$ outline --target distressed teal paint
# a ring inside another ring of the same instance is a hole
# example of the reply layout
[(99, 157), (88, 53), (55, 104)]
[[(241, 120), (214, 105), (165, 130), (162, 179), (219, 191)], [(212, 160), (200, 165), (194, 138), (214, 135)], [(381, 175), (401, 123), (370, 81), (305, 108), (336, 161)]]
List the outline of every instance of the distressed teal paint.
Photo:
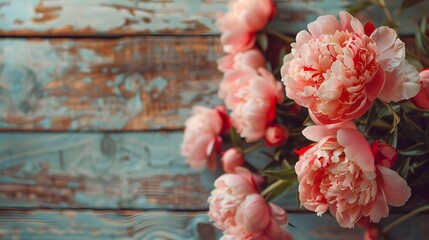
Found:
[[(177, 209), (190, 209), (207, 207), (206, 199), (213, 186), (213, 182), (220, 172), (197, 171), (189, 168), (184, 158), (180, 156), (180, 146), (183, 134), (179, 132), (168, 133), (160, 132), (149, 132), (145, 133), (114, 133), (110, 134), (90, 133), (0, 133), (0, 153), (9, 153), (0, 155), (0, 170), (5, 174), (0, 179), (0, 193), (3, 184), (36, 185), (35, 179), (40, 177), (54, 179), (63, 175), (71, 180), (67, 183), (67, 188), (75, 190), (72, 200), (73, 204), (66, 207), (112, 208), (127, 208), (150, 209), (156, 208)], [(180, 189), (183, 194), (181, 204), (158, 204), (148, 199), (155, 195), (164, 194), (173, 198), (168, 189)], [(44, 203), (40, 201), (33, 203), (26, 201), (13, 203), (10, 198), (0, 194), (0, 207), (24, 207), (28, 205), (63, 207), (66, 202), (54, 203)], [(190, 189), (189, 185), (199, 189)], [(190, 206), (187, 202), (195, 202)], [(8, 170), (18, 168), (12, 172)], [(51, 188), (49, 184), (45, 188)]]
[[(204, 212), (194, 213), (180, 213), (156, 211), (154, 212), (110, 212), (104, 211), (100, 212), (86, 211), (75, 212), (71, 211), (32, 211), (28, 212), (10, 211), (0, 213), (0, 237), (7, 239), (106, 239), (161, 239), (194, 240), (203, 239), (207, 239), (207, 236), (198, 236), (198, 224), (208, 224), (208, 218)], [(216, 238), (219, 239), (219, 232)]]
[[(121, 70), (115, 64), (115, 58), (99, 55), (89, 48), (82, 48), (81, 40), (73, 40), (54, 42), (47, 40), (28, 42), (22, 39), (1, 39), (0, 44), (0, 89), (0, 111), (7, 114), (0, 114), (0, 128), (15, 129), (36, 129), (56, 130), (59, 126), (54, 124), (56, 118), (70, 118), (69, 128), (59, 130), (85, 130), (98, 129), (115, 130), (122, 129), (126, 124), (149, 106), (143, 102), (141, 95), (148, 94), (152, 97), (176, 105), (178, 101), (170, 97), (180, 95), (179, 103), (186, 110), (193, 104), (213, 106), (222, 102), (215, 96), (218, 83), (216, 75), (221, 76), (215, 67), (215, 60), (223, 53), (212, 50), (216, 46), (214, 39), (207, 42), (210, 46), (207, 53), (196, 53), (184, 56), (194, 70), (187, 77), (182, 76), (183, 69), (168, 65), (155, 69), (150, 66), (159, 66), (151, 61), (166, 61), (172, 57), (177, 57), (190, 50), (193, 43), (186, 40), (171, 38), (159, 38), (160, 43), (167, 44), (166, 50), (169, 55), (151, 55), (155, 59), (149, 61), (138, 51), (126, 62), (135, 63), (142, 62), (142, 67), (137, 69)], [(69, 99), (68, 94), (77, 94), (67, 87), (48, 89), (53, 83), (57, 84), (66, 79), (72, 84), (76, 81), (88, 86), (79, 92), (80, 100), (94, 109), (75, 110), (64, 105)], [(171, 118), (167, 118), (146, 124), (147, 128), (154, 129), (166, 128), (165, 123), (176, 128), (183, 126), (183, 120), (189, 115), (181, 116), (167, 109), (158, 116), (168, 116), (167, 112), (172, 112)], [(93, 66), (99, 66), (105, 64), (110, 67), (101, 67), (103, 73), (107, 75), (106, 86), (112, 88), (114, 94), (106, 95), (96, 90), (103, 85), (91, 75)], [(14, 124), (7, 120), (7, 115), (38, 119), (27, 123)], [(142, 42), (138, 39), (126, 39), (118, 41), (118, 45), (127, 45), (132, 50), (135, 42)], [(196, 59), (205, 58), (213, 63), (211, 67), (202, 67)], [(171, 86), (175, 80), (186, 82), (182, 90)], [(175, 49), (175, 42), (190, 45), (180, 50)], [(156, 48), (156, 40), (150, 39), (151, 44)], [(72, 49), (78, 50), (76, 55), (71, 54)], [(93, 121), (81, 120), (89, 116)], [(110, 72), (118, 72), (110, 78)], [(96, 48), (97, 43), (89, 43)], [(160, 70), (159, 74), (153, 74)], [(94, 98), (96, 94), (100, 96)]]
[[(59, 16), (52, 20), (35, 23), (32, 19), (39, 19), (44, 15), (34, 10), (40, 0), (25, 1), (1, 0), (0, 4), (4, 4), (0, 9), (0, 30), (8, 31), (29, 29), (36, 32), (48, 32), (53, 29), (61, 29), (65, 26), (69, 26), (78, 31), (82, 31), (89, 28), (100, 34), (105, 34), (114, 29), (120, 29), (124, 32), (139, 32), (156, 34), (168, 32), (174, 34), (179, 33), (194, 33), (207, 34), (220, 33), (214, 23), (216, 14), (227, 10), (226, 0), (215, 0), (211, 1), (195, 0), (151, 1), (98, 0), (86, 1), (76, 0), (72, 1), (56, 0), (42, 3), (47, 7), (59, 7), (53, 14)], [(278, 10), (276, 18), (271, 21), (270, 27), (288, 33), (295, 33), (306, 28), (307, 23), (314, 20), (318, 16), (326, 14), (338, 15), (338, 12), (357, 0), (336, 1), (328, 0), (313, 0), (309, 1), (293, 0), (276, 0)], [(424, 14), (429, 7), (429, 3), (425, 1), (410, 9), (405, 11), (401, 17), (402, 25), (399, 29), (402, 34), (413, 34), (415, 23)], [(371, 21), (380, 26), (385, 18), (383, 12), (378, 7), (370, 7), (367, 11), (366, 16), (367, 20)], [(388, 6), (392, 9), (398, 9), (402, 0), (388, 1)], [(78, 8), (79, 15), (75, 16)], [(122, 46), (116, 46), (120, 50)]]

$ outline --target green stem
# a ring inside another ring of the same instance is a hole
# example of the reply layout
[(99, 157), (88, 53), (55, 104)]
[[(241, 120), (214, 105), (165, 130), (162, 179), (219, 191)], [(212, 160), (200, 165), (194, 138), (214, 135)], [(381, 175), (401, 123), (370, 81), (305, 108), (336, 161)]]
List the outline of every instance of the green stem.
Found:
[(265, 144), (264, 142), (260, 142), (260, 143), (254, 145), (250, 147), (243, 150), (243, 154), (247, 154), (260, 148), (266, 145)]
[(383, 10), (386, 16), (389, 23), (396, 26), (395, 22), (389, 9), (388, 8), (386, 3), (385, 0), (378, 0), (379, 5)]
[(417, 214), (425, 211), (429, 211), (429, 205), (426, 205), (421, 207), (417, 209), (416, 209), (409, 213), (399, 218), (390, 224), (382, 230), (383, 234), (387, 233), (388, 232), (396, 226), (409, 218)]
[(236, 132), (235, 129), (231, 128), (229, 132), (230, 137), (233, 145), (234, 146), (236, 147), (240, 145), (240, 141), (239, 137)]
[(264, 29), (264, 30), (267, 34), (275, 36), (284, 41), (288, 43), (292, 43), (295, 42), (295, 39), (286, 35), (283, 34), (277, 31), (269, 29)]
[(261, 196), (265, 198), (271, 191), (280, 185), (283, 184), (284, 180), (280, 179), (274, 182), (266, 188), (260, 193)]

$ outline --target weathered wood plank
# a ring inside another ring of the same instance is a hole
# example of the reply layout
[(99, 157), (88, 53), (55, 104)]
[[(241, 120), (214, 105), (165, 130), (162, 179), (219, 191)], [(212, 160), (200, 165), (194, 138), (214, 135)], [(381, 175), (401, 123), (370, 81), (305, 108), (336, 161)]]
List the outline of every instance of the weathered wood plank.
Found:
[[(152, 0), (131, 0), (127, 1), (117, 0), (94, 0), (90, 1), (76, 0), (27, 0), (23, 1), (5, 0), (0, 0), (0, 34), (11, 36), (58, 35), (62, 36), (73, 35), (103, 35), (146, 34), (218, 34), (214, 21), (217, 12), (225, 12), (227, 0), (170, 0), (166, 1)], [(350, 4), (359, 0), (334, 1), (330, 0), (276, 0), (278, 9), (276, 18), (271, 22), (271, 27), (286, 33), (295, 33), (305, 28), (307, 23), (314, 20), (318, 16), (324, 14), (336, 14)], [(401, 33), (408, 34), (413, 32), (416, 20), (424, 14), (429, 7), (429, 3), (426, 2), (404, 12), (401, 18), (402, 23)], [(380, 25), (384, 18), (382, 11), (372, 6), (365, 14), (360, 16), (364, 19), (371, 20)], [(397, 9), (402, 0), (388, 1), (390, 7)]]
[(148, 211), (144, 212), (140, 211), (73, 211), (69, 210), (61, 211), (40, 210), (22, 211), (0, 210), (0, 239), (42, 239), (46, 240), (53, 239), (74, 239), (82, 240), (87, 239), (131, 239), (186, 240), (216, 240), (216, 232), (213, 226), (208, 222), (208, 218), (205, 212), (176, 212)]
[[(128, 210), (124, 211), (58, 210), (0, 210), (0, 239), (42, 239), (46, 240), (53, 239), (127, 239), (188, 240), (212, 240), (220, 238), (221, 233), (210, 224), (206, 212), (183, 212), (143, 211)], [(362, 240), (364, 229), (359, 227), (351, 229), (340, 228), (333, 218), (329, 216), (318, 217), (313, 213), (289, 213), (289, 222), (297, 228), (287, 227), (296, 240)], [(410, 240), (425, 239), (428, 233), (427, 224), (429, 215), (418, 215), (406, 221), (390, 232), (390, 240)], [(392, 215), (389, 221), (396, 219), (401, 215)]]
[(223, 53), (216, 37), (166, 37), (136, 37), (113, 39), (0, 39), (0, 130), (51, 130), (55, 131), (74, 130), (145, 130), (181, 128), (193, 105), (213, 106), (220, 103), (217, 97), (217, 87), (222, 75), (216, 68), (216, 61)]
[(54, 133), (50, 134), (0, 133), (0, 208), (30, 208), (39, 207), (60, 208), (151, 209), (205, 209), (208, 205), (206, 200), (212, 188), (214, 181), (218, 174), (204, 171), (197, 171), (189, 168), (186, 162), (180, 155), (181, 132), (170, 133), (158, 132), (148, 133), (115, 133), (111, 134), (95, 133)]

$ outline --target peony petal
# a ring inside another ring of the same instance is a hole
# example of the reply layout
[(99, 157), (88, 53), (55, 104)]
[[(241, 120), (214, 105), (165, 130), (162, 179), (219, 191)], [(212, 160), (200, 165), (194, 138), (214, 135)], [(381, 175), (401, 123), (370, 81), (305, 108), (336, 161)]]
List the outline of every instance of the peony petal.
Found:
[(269, 223), (270, 219), (270, 211), (264, 199), (261, 195), (257, 194), (252, 194), (247, 196), (245, 201), (242, 206), (245, 227), (249, 232), (258, 233), (262, 231), (266, 228)]
[(382, 66), (386, 71), (390, 72), (392, 71), (401, 64), (405, 57), (405, 46), (403, 42), (399, 39), (397, 39), (397, 33), (393, 29), (383, 26), (376, 29), (370, 36), (374, 41), (381, 55), (379, 60)]
[(338, 29), (339, 31), (341, 27), (336, 17), (332, 15), (324, 15), (326, 16), (321, 16), (316, 19), (317, 20), (308, 24), (308, 29), (311, 35), (315, 38), (316, 38), (323, 34), (331, 34), (335, 33)]
[(390, 169), (382, 166), (377, 167), (381, 174), (381, 179), (382, 180), (378, 181), (385, 195), (388, 204), (396, 207), (403, 206), (408, 200), (411, 195), (411, 190), (407, 183), (397, 172)]
[(358, 130), (348, 128), (338, 129), (337, 139), (339, 144), (345, 147), (344, 151), (345, 151), (347, 158), (351, 160), (356, 162), (360, 168), (364, 171), (375, 171), (374, 157), (372, 153), (370, 145), (367, 141)]
[(386, 217), (388, 216), (389, 210), (388, 206), (386, 202), (386, 198), (382, 189), (379, 187), (376, 194), (375, 203), (373, 208), (369, 216), (371, 220), (371, 221), (376, 223), (380, 221), (381, 218)]
[(378, 97), (380, 99), (386, 102), (396, 102), (414, 97), (418, 93), (420, 89), (419, 78), (419, 74), (415, 67), (407, 62), (407, 60), (403, 60), (399, 66), (392, 72), (387, 72), (386, 79), (385, 83)]

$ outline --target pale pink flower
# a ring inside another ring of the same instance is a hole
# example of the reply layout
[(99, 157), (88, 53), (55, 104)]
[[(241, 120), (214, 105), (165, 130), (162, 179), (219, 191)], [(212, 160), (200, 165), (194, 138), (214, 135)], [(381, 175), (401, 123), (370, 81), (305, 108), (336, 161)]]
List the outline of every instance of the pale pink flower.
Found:
[(395, 31), (387, 27), (380, 27), (374, 30), (371, 26), (364, 28), (360, 21), (346, 12), (340, 12), (340, 20), (333, 16), (322, 16), (308, 25), (308, 31), (302, 31), (297, 34), (295, 43), (292, 43), (292, 52), (285, 56), (281, 72), (287, 96), (302, 106), (309, 108), (310, 114), (315, 121), (323, 124), (336, 123), (360, 117), (365, 113), (377, 97), (387, 102), (404, 100), (413, 97), (419, 90), (418, 78), (416, 69), (406, 62), (404, 43), (398, 39)]
[(218, 65), (218, 69), (223, 72), (229, 71), (230, 70), (239, 68), (244, 66), (248, 66), (254, 69), (258, 69), (264, 67), (265, 67), (265, 59), (261, 52), (257, 49), (256, 48), (252, 48), (252, 49), (245, 51), (236, 53), (232, 53), (225, 56), (217, 60)]
[(275, 11), (273, 0), (230, 0), (228, 4), (228, 12), (225, 14), (219, 14), (217, 17), (216, 24), (222, 33), (221, 38), (221, 42), (225, 52), (236, 52), (245, 50), (250, 48), (254, 45), (255, 39), (255, 32), (263, 28), (267, 23), (269, 18), (272, 17)]
[(381, 144), (371, 147), (352, 122), (345, 122), (340, 124), (307, 127), (303, 132), (304, 136), (317, 143), (311, 146), (302, 153), (295, 167), (299, 183), (299, 197), (304, 207), (320, 215), (329, 210), (342, 227), (352, 227), (363, 217), (368, 217), (373, 222), (377, 222), (383, 217), (387, 217), (389, 210), (388, 205), (395, 206), (403, 206), (411, 195), (411, 191), (405, 180), (400, 177), (398, 173), (389, 168), (396, 157), (392, 152), (393, 148), (387, 149), (386, 145)]
[(425, 109), (429, 109), (429, 69), (425, 69), (419, 73), (420, 78), (420, 82), (421, 86), (419, 93), (412, 99), (415, 104), (420, 108)]
[(213, 109), (197, 106), (193, 110), (193, 114), (185, 123), (185, 128), (184, 135), (181, 147), (181, 154), (186, 157), (188, 162), (192, 168), (201, 169), (207, 166), (208, 169), (213, 170), (216, 168), (216, 152), (220, 149), (221, 139), (219, 135), (223, 129), (224, 122), (221, 116), (222, 112), (222, 108)]
[(229, 149), (223, 153), (221, 160), (223, 169), (226, 173), (235, 173), (235, 168), (244, 164), (244, 159), (243, 154), (240, 149), (236, 148), (231, 148)]
[(290, 235), (280, 227), (287, 224), (287, 213), (279, 207), (273, 204), (267, 204), (262, 196), (258, 193), (257, 184), (252, 175), (247, 169), (239, 168), (236, 174), (225, 174), (219, 177), (215, 182), (215, 188), (208, 199), (210, 205), (208, 215), (216, 227), (223, 231), (224, 235), (222, 239), (248, 240), (267, 239), (273, 239), (286, 240), (290, 239)]
[(225, 100), (226, 107), (232, 110), (231, 117), (232, 124), (237, 130), (241, 137), (245, 138), (247, 142), (253, 142), (263, 137), (268, 126), (275, 119), (275, 111), (276, 103), (283, 100), (282, 88), (280, 83), (275, 81), (274, 77), (266, 70), (262, 68), (257, 71), (249, 67), (244, 67), (226, 72), (219, 88), (219, 97)]
[(288, 129), (286, 127), (278, 125), (274, 125), (267, 128), (265, 134), (265, 142), (267, 146), (279, 146), (281, 145), (288, 139), (289, 133)]

